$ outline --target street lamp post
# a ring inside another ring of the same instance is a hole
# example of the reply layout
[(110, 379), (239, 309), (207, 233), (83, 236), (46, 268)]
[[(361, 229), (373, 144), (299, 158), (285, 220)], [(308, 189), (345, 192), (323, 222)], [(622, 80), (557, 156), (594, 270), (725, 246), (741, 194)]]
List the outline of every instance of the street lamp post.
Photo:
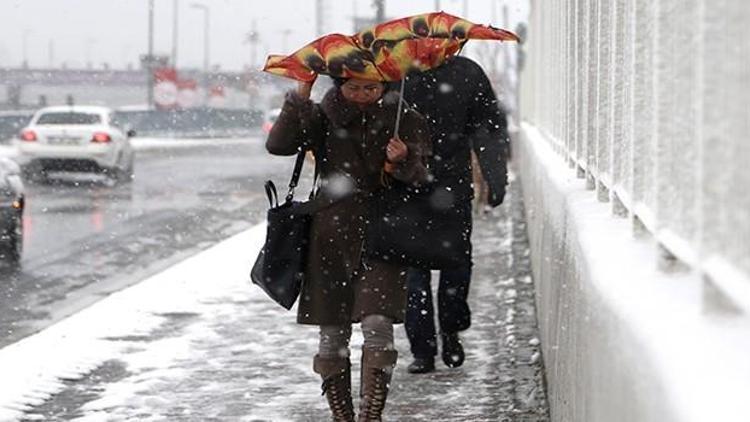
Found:
[(282, 51), (287, 52), (287, 44), (288, 36), (292, 33), (292, 29), (284, 29), (282, 32)]
[(52, 69), (54, 67), (55, 55), (55, 46), (54, 41), (53, 39), (49, 39), (48, 44), (48, 68)]
[(179, 14), (179, 0), (173, 0), (173, 16), (172, 39), (172, 67), (177, 68), (178, 41), (178, 32), (179, 28), (178, 24)]
[(315, 16), (316, 18), (315, 24), (316, 28), (316, 36), (323, 36), (324, 8), (324, 0), (316, 0)]
[(153, 76), (154, 68), (153, 64), (154, 62), (154, 0), (149, 0), (148, 5), (148, 56), (146, 62), (146, 70), (148, 74), (147, 100), (149, 107), (154, 107), (154, 74)]
[(85, 68), (89, 69), (93, 68), (92, 55), (92, 50), (97, 41), (96, 39), (89, 37), (85, 39)]
[(375, 18), (377, 23), (381, 23), (385, 21), (385, 4), (384, 0), (373, 0), (373, 7), (375, 8), (376, 14)]
[(209, 91), (208, 80), (209, 82), (209, 78), (210, 48), (209, 34), (210, 24), (210, 10), (208, 6), (198, 3), (191, 3), (191, 7), (200, 10), (204, 13), (204, 57), (203, 61), (204, 83), (204, 88), (206, 91), (206, 99), (208, 99)]
[(245, 43), (250, 45), (250, 61), (249, 66), (252, 70), (255, 66), (256, 58), (257, 45), (260, 39), (257, 29), (256, 21), (254, 19), (252, 22), (252, 27), (251, 31), (247, 33), (245, 39)]
[(28, 68), (28, 40), (30, 35), (33, 31), (27, 28), (23, 30), (22, 39), (22, 68)]

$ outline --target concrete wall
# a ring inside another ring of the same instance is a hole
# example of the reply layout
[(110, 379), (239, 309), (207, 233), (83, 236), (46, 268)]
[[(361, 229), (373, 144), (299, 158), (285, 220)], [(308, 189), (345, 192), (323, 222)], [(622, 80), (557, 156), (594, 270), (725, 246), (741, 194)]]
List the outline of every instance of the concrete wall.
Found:
[(613, 216), (610, 205), (599, 201), (587, 184), (553, 149), (545, 135), (534, 126), (524, 124), (522, 135), (515, 148), (526, 207), (534, 277), (537, 291), (537, 307), (553, 421), (586, 422), (746, 421), (750, 383), (750, 320), (747, 316), (717, 312), (705, 306), (702, 277), (695, 271), (666, 271), (660, 264), (663, 255), (654, 237), (635, 238), (632, 234), (632, 224), (628, 218)]
[(712, 289), (721, 293), (741, 311), (750, 312), (750, 183), (750, 143), (746, 141), (750, 130), (750, 34), (750, 3), (738, 1), (679, 0), (558, 0), (533, 2), (527, 46), (528, 65), (522, 76), (523, 118), (549, 134), (555, 148), (584, 176), (601, 201), (610, 201), (615, 212), (632, 217), (648, 234), (653, 235), (673, 259), (701, 271)]
[(746, 403), (750, 396), (750, 210), (750, 127), (750, 65), (750, 3), (737, 1), (677, 0), (533, 0), (526, 51), (527, 65), (522, 77), (522, 136), (515, 146), (525, 195), (553, 420), (563, 421), (748, 421)]

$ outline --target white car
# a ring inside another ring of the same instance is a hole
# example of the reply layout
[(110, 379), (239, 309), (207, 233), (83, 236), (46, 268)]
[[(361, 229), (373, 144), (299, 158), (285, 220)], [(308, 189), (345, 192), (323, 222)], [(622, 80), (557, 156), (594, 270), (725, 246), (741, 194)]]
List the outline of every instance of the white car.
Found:
[(118, 126), (113, 120), (113, 110), (104, 107), (82, 106), (60, 106), (44, 108), (36, 112), (28, 126), (21, 130), (17, 142), (19, 156), (17, 160), (24, 170), (25, 175), (35, 180), (45, 179), (49, 172), (63, 171), (72, 172), (91, 172), (102, 173), (121, 181), (130, 181), (133, 176), (134, 152), (129, 139), (134, 133)]

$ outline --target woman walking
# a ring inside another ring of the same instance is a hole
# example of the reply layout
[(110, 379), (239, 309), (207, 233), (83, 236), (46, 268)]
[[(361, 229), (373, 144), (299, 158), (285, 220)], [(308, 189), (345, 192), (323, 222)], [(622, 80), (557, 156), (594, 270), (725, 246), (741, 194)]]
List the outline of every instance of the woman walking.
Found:
[(319, 348), (312, 367), (323, 379), (322, 387), (335, 421), (355, 421), (352, 399), (349, 343), (354, 323), (361, 323), (363, 336), (359, 421), (380, 421), (397, 357), (393, 339), (393, 324), (403, 322), (406, 304), (405, 267), (367, 260), (362, 254), (367, 213), (374, 192), (395, 181), (412, 184), (426, 182), (427, 174), (423, 159), (430, 149), (426, 123), (420, 114), (408, 109), (402, 111), (399, 133), (393, 134), (398, 110), (398, 93), (386, 93), (384, 84), (376, 81), (338, 78), (319, 105), (309, 100), (312, 83), (300, 82), (296, 92), (290, 92), (280, 114), (269, 135), (266, 146), (270, 153), (278, 155), (294, 155), (301, 149), (311, 149), (319, 162), (322, 181), (322, 195), (333, 204), (317, 211), (313, 218), (305, 279), (298, 309), (298, 323), (319, 325)]

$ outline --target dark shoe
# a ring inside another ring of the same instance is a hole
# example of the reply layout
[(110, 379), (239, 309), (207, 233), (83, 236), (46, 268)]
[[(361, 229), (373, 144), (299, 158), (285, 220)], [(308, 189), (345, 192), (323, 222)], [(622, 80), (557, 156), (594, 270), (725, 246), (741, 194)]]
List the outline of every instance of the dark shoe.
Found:
[(351, 366), (348, 358), (322, 358), (316, 355), (314, 361), (314, 371), (319, 374), (323, 380), (322, 389), (323, 393), (326, 397), (333, 417), (333, 421), (338, 422), (354, 422), (355, 417), (352, 400), (351, 387)]
[(464, 351), (458, 333), (441, 333), (442, 341), (442, 358), (446, 366), (453, 368), (459, 367), (463, 364), (465, 357)]
[(408, 365), (407, 370), (409, 373), (416, 374), (422, 374), (431, 372), (435, 370), (435, 366), (434, 357), (433, 356), (427, 358), (415, 357), (412, 363)]
[(374, 351), (363, 348), (362, 359), (361, 388), (360, 392), (361, 402), (360, 400), (359, 422), (380, 422), (385, 405), (389, 390), (389, 386), (393, 369), (396, 363), (397, 355), (397, 351)]

